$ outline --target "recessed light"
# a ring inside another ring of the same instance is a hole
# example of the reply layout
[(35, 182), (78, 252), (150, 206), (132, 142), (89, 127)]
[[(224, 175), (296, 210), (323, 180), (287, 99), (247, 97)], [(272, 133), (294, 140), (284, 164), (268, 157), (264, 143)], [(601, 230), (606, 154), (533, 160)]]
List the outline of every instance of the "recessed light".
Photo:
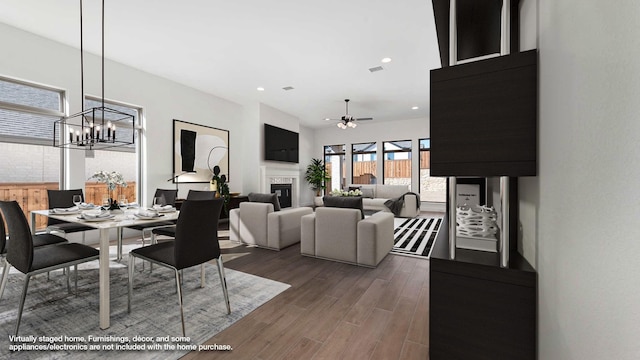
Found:
[(327, 121), (332, 120), (330, 118), (326, 118), (323, 120)]
[(415, 110), (419, 109), (419, 107), (418, 106), (414, 106), (410, 109)]
[(257, 87), (257, 91), (263, 91), (266, 90), (262, 87)]
[(381, 62), (384, 63), (388, 63), (392, 61), (392, 59), (388, 57), (386, 57), (382, 59)]

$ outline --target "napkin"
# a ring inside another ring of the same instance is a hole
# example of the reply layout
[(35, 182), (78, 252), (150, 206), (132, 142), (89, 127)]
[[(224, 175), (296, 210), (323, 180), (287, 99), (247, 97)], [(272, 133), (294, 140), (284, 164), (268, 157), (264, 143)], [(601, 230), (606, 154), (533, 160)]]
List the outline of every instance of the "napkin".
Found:
[(94, 211), (88, 212), (90, 211), (84, 212), (82, 214), (85, 219), (92, 219), (108, 217), (110, 216), (110, 212), (107, 210), (101, 210), (98, 212), (92, 212)]
[(134, 208), (139, 207), (139, 204), (135, 203), (137, 202), (134, 202), (126, 204), (127, 208), (128, 207)]
[(160, 216), (156, 210), (150, 209), (139, 209), (138, 213), (137, 214), (144, 217), (155, 217)]
[(53, 211), (55, 213), (63, 213), (72, 212), (76, 212), (79, 210), (77, 206), (71, 206), (73, 207), (65, 208), (54, 208)]
[(92, 209), (96, 206), (92, 203), (81, 203), (79, 206), (80, 209)]

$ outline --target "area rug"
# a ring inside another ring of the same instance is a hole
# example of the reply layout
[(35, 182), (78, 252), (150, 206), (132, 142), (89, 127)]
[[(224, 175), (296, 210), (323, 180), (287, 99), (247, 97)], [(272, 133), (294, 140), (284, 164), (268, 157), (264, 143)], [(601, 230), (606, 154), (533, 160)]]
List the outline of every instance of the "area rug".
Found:
[(399, 218), (395, 218), (394, 223), (395, 227), (394, 232), (394, 246), (391, 253), (394, 254), (417, 257), (428, 259), (439, 229), (442, 222), (442, 218), (415, 218), (409, 219)]
[[(30, 282), (19, 334), (23, 339), (11, 343), (10, 337), (14, 332), (17, 310), (22, 290), (24, 276), (12, 269), (7, 287), (0, 303), (0, 359), (101, 359), (106, 358), (129, 359), (177, 359), (204, 342), (290, 287), (290, 285), (229, 269), (225, 269), (232, 314), (227, 314), (217, 269), (214, 264), (206, 264), (206, 286), (200, 289), (200, 267), (184, 269), (183, 298), (187, 339), (182, 339), (180, 314), (176, 290), (174, 273), (168, 269), (155, 266), (150, 274), (148, 264), (142, 273), (142, 262), (137, 259), (131, 313), (127, 313), (127, 256), (120, 262), (111, 261), (111, 328), (100, 331), (98, 308), (98, 261), (85, 264), (79, 272), (77, 296), (68, 294), (66, 286), (66, 278), (61, 271), (52, 272), (48, 282), (46, 274), (37, 275)], [(218, 344), (218, 348), (200, 349), (211, 352), (230, 349), (234, 344)], [(38, 345), (39, 351), (34, 349), (18, 351), (17, 345)]]

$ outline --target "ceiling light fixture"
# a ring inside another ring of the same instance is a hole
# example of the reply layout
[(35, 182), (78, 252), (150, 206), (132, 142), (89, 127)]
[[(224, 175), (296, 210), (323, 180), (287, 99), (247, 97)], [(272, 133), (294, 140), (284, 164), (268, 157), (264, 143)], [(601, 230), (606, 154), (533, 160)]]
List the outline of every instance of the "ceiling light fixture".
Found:
[(415, 110), (419, 109), (419, 107), (418, 106), (414, 106), (410, 109)]
[(392, 59), (388, 57), (386, 57), (382, 59), (381, 62), (384, 63), (388, 63), (392, 61)]
[(266, 90), (262, 87), (257, 87), (257, 91), (264, 91)]
[(104, 0), (102, 0), (102, 19), (101, 40), (102, 44), (101, 65), (101, 79), (102, 85), (101, 106), (84, 109), (84, 61), (83, 38), (83, 0), (80, 0), (80, 45), (81, 79), (81, 102), (83, 111), (67, 117), (63, 117), (54, 122), (53, 146), (72, 149), (87, 150), (103, 149), (116, 147), (133, 145), (135, 141), (135, 131), (134, 116), (114, 109), (104, 107)]
[[(340, 121), (335, 125), (338, 127), (343, 130), (348, 128), (352, 128), (353, 129), (357, 127), (357, 125), (356, 121), (372, 120), (374, 119), (370, 117), (368, 118), (356, 118), (350, 115), (349, 114), (348, 107), (349, 99), (345, 99), (346, 108), (346, 112), (344, 116), (343, 116), (339, 119), (334, 119)], [(333, 119), (325, 118), (325, 120), (331, 120)]]

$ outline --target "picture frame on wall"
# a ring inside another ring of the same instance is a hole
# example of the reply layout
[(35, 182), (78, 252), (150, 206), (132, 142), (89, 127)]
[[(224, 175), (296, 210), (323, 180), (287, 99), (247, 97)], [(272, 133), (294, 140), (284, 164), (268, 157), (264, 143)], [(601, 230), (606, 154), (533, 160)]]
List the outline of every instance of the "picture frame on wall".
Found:
[(217, 128), (174, 119), (173, 122), (173, 134), (172, 145), (173, 159), (174, 183), (208, 183), (211, 179), (213, 172), (213, 167), (220, 166), (220, 174), (225, 174), (229, 182), (229, 131)]
[(456, 178), (456, 206), (460, 206), (464, 205), (468, 206), (481, 205), (486, 205), (486, 178)]

